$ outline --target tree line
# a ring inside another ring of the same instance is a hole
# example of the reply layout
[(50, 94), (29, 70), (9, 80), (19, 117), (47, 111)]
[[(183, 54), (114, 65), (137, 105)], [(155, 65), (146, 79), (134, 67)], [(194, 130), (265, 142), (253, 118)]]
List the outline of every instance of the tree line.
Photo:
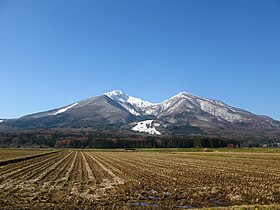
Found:
[(156, 136), (136, 134), (121, 132), (97, 132), (85, 131), (63, 130), (49, 130), (47, 131), (22, 131), (14, 133), (0, 133), (0, 147), (38, 147), (61, 148), (181, 148), (204, 147), (210, 148), (227, 147), (230, 145), (235, 146), (240, 146), (239, 142), (235, 140), (232, 140), (219, 137), (197, 136), (188, 135), (174, 136)]

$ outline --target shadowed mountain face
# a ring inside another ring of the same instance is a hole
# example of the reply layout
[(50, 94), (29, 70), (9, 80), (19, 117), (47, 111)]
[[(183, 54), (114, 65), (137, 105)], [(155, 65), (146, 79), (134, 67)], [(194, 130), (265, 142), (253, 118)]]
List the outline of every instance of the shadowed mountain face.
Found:
[(60, 128), (95, 128), (101, 125), (114, 127), (115, 129), (124, 128), (133, 132), (141, 132), (158, 135), (163, 134), (203, 134), (208, 134), (223, 135), (234, 134), (241, 135), (245, 134), (268, 135), (279, 136), (280, 132), (280, 122), (272, 119), (269, 117), (256, 115), (247, 111), (230, 106), (220, 101), (205, 98), (182, 92), (161, 103), (154, 104), (128, 95), (120, 91), (116, 90), (100, 96), (91, 98), (77, 102), (65, 107), (48, 111), (25, 116), (14, 120), (4, 120), (0, 121), (0, 131), (35, 129)]
[(119, 104), (105, 95), (95, 97), (84, 100), (62, 108), (30, 115), (24, 116), (18, 119), (14, 120), (5, 120), (0, 124), (1, 130), (12, 130), (33, 129), (56, 128), (69, 128), (67, 127), (82, 128), (89, 127), (99, 125), (113, 125), (118, 126), (132, 122), (136, 120), (135, 116), (133, 115), (123, 107)]

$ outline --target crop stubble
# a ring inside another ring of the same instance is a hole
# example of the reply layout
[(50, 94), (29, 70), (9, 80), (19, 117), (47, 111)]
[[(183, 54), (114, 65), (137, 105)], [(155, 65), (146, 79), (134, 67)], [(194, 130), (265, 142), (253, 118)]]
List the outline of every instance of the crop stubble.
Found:
[(70, 208), (79, 207), (83, 209), (114, 208), (132, 208), (142, 206), (169, 209), (176, 208), (225, 206), (259, 204), (259, 205), (280, 204), (280, 153), (273, 154), (219, 153), (174, 153), (140, 152), (98, 152), (69, 150), (11, 164), (0, 167), (0, 205), (2, 209), (43, 208)]

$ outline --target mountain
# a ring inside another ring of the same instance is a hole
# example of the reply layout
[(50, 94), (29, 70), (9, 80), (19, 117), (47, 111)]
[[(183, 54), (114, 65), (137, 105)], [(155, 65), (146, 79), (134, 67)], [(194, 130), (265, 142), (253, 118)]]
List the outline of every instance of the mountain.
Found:
[(61, 129), (68, 128), (82, 129), (86, 128), (97, 129), (108, 129), (125, 130), (131, 132), (140, 132), (155, 135), (183, 135), (187, 134), (198, 135), (218, 135), (226, 136), (230, 135), (247, 136), (253, 135), (260, 136), (280, 136), (280, 122), (266, 116), (260, 116), (244, 110), (230, 106), (220, 101), (205, 98), (182, 92), (160, 103), (151, 103), (128, 95), (119, 90), (114, 90), (103, 95), (79, 101), (64, 107), (48, 111), (25, 116), (12, 120), (0, 120), (0, 131), (12, 131), (42, 129), (57, 128)]
[[(180, 130), (181, 134), (190, 133), (223, 134), (244, 134), (248, 135), (255, 134), (259, 135), (272, 133), (278, 135), (280, 128), (280, 122), (266, 116), (260, 116), (244, 110), (230, 106), (220, 101), (205, 98), (197, 96), (184, 92), (178, 94), (169, 99), (157, 104), (150, 103), (137, 98), (131, 97), (120, 91), (113, 91), (106, 94), (116, 102), (120, 103), (134, 114), (134, 111), (137, 110), (136, 116), (149, 116), (153, 121), (149, 123), (149, 127), (147, 127), (146, 132), (152, 134), (167, 133), (171, 133), (171, 134)], [(147, 121), (143, 121), (141, 129), (139, 127), (139, 131), (144, 132), (143, 126), (147, 124)], [(155, 131), (150, 131), (151, 128), (158, 130)], [(137, 130), (134, 126), (132, 130)]]
[(157, 110), (156, 114), (157, 118), (170, 123), (177, 124), (184, 124), (188, 123), (193, 126), (201, 128), (206, 132), (216, 133), (222, 130), (226, 130), (234, 132), (253, 132), (272, 131), (276, 131), (280, 129), (280, 122), (274, 120), (268, 117), (264, 116), (259, 116), (244, 110), (233, 107), (226, 104), (220, 101), (205, 98), (193, 95), (185, 92), (182, 92), (178, 94), (151, 109)]
[(119, 126), (136, 120), (136, 117), (133, 115), (126, 109), (118, 103), (105, 95), (101, 95), (103, 96), (94, 97), (74, 103), (65, 107), (44, 112), (29, 115), (13, 120), (6, 120), (0, 123), (0, 130), (4, 131), (9, 130), (44, 129), (55, 128), (84, 128), (93, 127), (99, 125), (110, 125)]

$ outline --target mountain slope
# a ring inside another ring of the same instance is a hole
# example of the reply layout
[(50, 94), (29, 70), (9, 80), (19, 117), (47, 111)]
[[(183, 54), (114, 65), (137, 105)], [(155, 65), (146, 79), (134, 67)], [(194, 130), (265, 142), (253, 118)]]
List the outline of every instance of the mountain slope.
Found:
[(78, 128), (91, 127), (97, 125), (106, 125), (114, 124), (115, 126), (119, 126), (136, 120), (135, 116), (133, 115), (122, 106), (110, 98), (105, 95), (95, 97), (80, 101), (68, 106), (53, 110), (34, 114), (25, 116), (15, 120), (9, 120), (4, 122), (0, 124), (0, 128), (3, 127), (3, 124), (11, 130), (28, 129), (32, 129), (57, 128), (62, 128), (73, 127)]
[(208, 131), (212, 129), (214, 133), (222, 129), (232, 131), (239, 132), (254, 131), (276, 131), (280, 129), (280, 123), (268, 117), (264, 116), (259, 116), (251, 113), (247, 111), (236, 108), (228, 105), (220, 101), (208, 99), (196, 96), (183, 92), (165, 101), (160, 105), (159, 111), (157, 116), (158, 118), (172, 123), (179, 124), (189, 123), (190, 125), (195, 126), (202, 128)]

